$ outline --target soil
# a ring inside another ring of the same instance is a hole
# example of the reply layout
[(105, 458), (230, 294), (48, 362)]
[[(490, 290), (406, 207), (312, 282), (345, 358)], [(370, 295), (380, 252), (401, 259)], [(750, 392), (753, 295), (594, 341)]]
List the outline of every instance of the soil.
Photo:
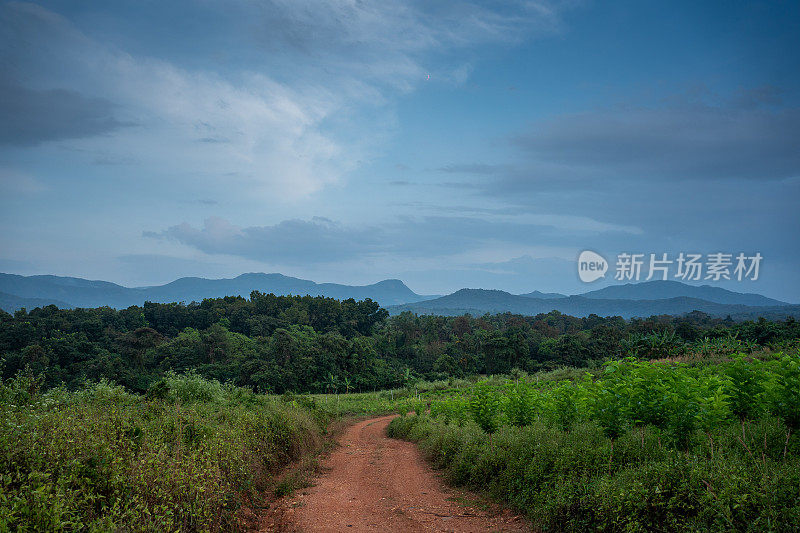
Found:
[(438, 474), (431, 469), (416, 446), (412, 443), (386, 437), (386, 427), (394, 415), (360, 421), (346, 429), (339, 442), (340, 446), (322, 463), (323, 473), (316, 481), (316, 485), (273, 503), (261, 524), (261, 531), (278, 531), (292, 533), (331, 532), (443, 532), (532, 531), (531, 526), (519, 516), (490, 503), (480, 496), (447, 487)]

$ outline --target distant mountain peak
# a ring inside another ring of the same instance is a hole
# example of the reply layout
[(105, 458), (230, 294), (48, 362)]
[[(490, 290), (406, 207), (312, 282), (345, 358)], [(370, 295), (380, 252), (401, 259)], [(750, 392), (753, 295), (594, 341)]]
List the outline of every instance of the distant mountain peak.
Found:
[(695, 298), (711, 302), (725, 304), (736, 304), (754, 306), (765, 306), (788, 305), (790, 304), (758, 294), (737, 292), (706, 284), (698, 286), (671, 280), (652, 280), (643, 282), (612, 285), (596, 290), (587, 292), (581, 295), (587, 298), (602, 299), (653, 300), (682, 297)]
[(532, 298), (550, 299), (554, 299), (567, 298), (567, 295), (559, 293), (547, 293), (537, 290), (528, 293), (520, 294), (522, 296)]
[(408, 288), (407, 287), (406, 284), (402, 281), (398, 279), (386, 279), (378, 282), (373, 285), (389, 286), (404, 287)]
[(469, 288), (462, 288), (451, 294), (451, 295), (462, 294), (511, 294), (505, 291), (497, 289)]

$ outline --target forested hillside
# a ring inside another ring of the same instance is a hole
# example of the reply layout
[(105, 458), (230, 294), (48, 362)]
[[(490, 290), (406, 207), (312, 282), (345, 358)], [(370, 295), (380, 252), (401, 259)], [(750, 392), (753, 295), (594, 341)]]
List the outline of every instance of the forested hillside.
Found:
[(392, 317), (374, 301), (337, 300), (323, 297), (278, 296), (253, 292), (250, 297), (224, 297), (186, 305), (148, 303), (118, 311), (110, 308), (63, 310), (53, 306), (0, 315), (0, 366), (4, 379), (23, 371), (43, 377), (45, 386), (79, 387), (84, 381), (108, 379), (141, 393), (170, 370), (183, 372), (194, 368), (204, 377), (268, 392), (301, 392), (364, 391), (403, 385), (418, 378), (437, 379), (478, 374), (509, 373), (513, 368), (532, 372), (564, 366), (588, 366), (615, 356), (634, 355), (645, 358), (676, 358), (754, 350), (800, 338), (800, 325), (792, 319), (782, 322), (759, 321), (736, 323), (693, 312), (685, 317), (656, 317), (626, 321), (619, 317), (574, 317), (555, 312), (530, 317), (508, 314), (469, 317), (417, 316), (407, 312)]

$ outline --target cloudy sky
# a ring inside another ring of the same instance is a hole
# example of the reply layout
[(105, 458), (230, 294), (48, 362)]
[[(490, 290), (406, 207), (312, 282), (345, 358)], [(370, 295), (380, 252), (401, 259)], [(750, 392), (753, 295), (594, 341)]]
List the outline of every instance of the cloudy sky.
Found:
[(442, 294), (462, 287), (578, 292), (593, 288), (579, 283), (574, 262), (580, 250), (592, 249), (613, 261), (617, 253), (762, 253), (760, 280), (722, 283), (728, 288), (800, 302), (800, 6), (797, 2), (595, 1), (402, 2), (362, 0), (188, 1), (164, 2), (116, 0), (112, 2), (0, 3), (0, 271), (24, 274), (54, 273), (138, 285), (160, 284), (181, 276), (230, 277), (245, 272), (278, 272), (322, 282), (367, 283), (398, 277), (419, 293)]

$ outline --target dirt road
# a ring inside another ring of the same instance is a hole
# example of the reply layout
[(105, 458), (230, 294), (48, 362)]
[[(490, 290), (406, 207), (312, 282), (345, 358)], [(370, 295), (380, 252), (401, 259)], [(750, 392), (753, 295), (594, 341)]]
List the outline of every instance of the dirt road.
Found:
[(414, 444), (386, 437), (385, 430), (393, 416), (386, 416), (359, 422), (349, 427), (340, 440), (341, 445), (323, 463), (325, 472), (316, 482), (315, 486), (286, 498), (276, 504), (263, 527), (264, 531), (278, 530), (290, 532), (438, 532), (531, 531), (525, 522), (507, 511), (502, 512), (473, 495), (448, 488), (427, 464)]

